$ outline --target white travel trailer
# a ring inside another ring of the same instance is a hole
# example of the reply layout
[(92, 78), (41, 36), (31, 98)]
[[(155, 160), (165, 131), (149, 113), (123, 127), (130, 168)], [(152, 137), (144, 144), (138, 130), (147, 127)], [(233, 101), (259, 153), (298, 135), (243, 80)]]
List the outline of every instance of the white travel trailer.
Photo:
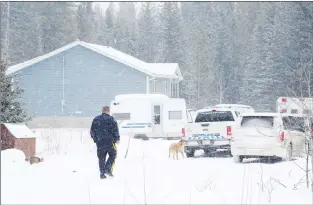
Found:
[(279, 97), (277, 101), (276, 102), (276, 108), (278, 113), (298, 114), (303, 114), (308, 115), (313, 114), (313, 98), (305, 98), (285, 97)]
[(111, 103), (111, 110), (112, 116), (116, 119), (119, 124), (120, 133), (136, 138), (142, 138), (146, 139), (153, 138), (180, 138), (185, 136), (185, 128), (188, 122), (193, 122), (186, 108), (186, 103), (184, 99), (178, 98), (169, 98), (168, 96), (160, 94), (127, 94), (125, 95), (117, 95)]

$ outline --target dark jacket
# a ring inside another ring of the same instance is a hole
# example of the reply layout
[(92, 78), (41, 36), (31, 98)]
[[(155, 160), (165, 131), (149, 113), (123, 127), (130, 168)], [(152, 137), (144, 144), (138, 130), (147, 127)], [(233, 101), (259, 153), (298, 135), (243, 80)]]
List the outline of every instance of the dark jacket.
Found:
[(115, 143), (120, 140), (120, 139), (117, 122), (115, 120), (112, 116), (103, 113), (103, 114), (98, 116), (93, 119), (91, 127), (90, 134), (93, 140), (97, 145), (97, 147), (99, 147), (112, 146), (114, 142)]

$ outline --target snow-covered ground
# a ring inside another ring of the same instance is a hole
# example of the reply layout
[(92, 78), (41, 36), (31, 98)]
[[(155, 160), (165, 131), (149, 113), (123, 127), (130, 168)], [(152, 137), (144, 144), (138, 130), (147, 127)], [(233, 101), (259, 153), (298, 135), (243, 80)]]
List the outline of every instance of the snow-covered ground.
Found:
[[(312, 204), (312, 194), (305, 184), (305, 173), (301, 168), (305, 168), (304, 159), (298, 159), (292, 162), (279, 162), (272, 164), (257, 161), (252, 159), (241, 164), (234, 163), (231, 158), (223, 157), (210, 158), (204, 157), (198, 157), (179, 160), (168, 159), (168, 145), (174, 141), (158, 140), (143, 141), (139, 140), (131, 140), (128, 156), (124, 158), (128, 141), (127, 137), (122, 136), (121, 143), (118, 147), (118, 156), (113, 179), (100, 180), (99, 176), (95, 145), (89, 139), (88, 130), (75, 130), (65, 129), (61, 131), (55, 130), (37, 130), (38, 137), (38, 151), (44, 158), (44, 162), (38, 164), (30, 165), (23, 161), (21, 153), (8, 150), (1, 152), (1, 204), (146, 204), (264, 204)], [(303, 183), (299, 182), (303, 177)]]

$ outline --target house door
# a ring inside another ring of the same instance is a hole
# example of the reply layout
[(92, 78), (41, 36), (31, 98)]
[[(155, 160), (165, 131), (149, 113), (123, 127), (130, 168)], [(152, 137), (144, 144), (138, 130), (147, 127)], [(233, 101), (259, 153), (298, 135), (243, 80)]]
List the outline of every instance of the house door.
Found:
[(162, 126), (163, 122), (162, 107), (161, 105), (152, 105), (153, 121), (152, 119), (153, 127), (153, 136), (158, 137), (162, 137)]

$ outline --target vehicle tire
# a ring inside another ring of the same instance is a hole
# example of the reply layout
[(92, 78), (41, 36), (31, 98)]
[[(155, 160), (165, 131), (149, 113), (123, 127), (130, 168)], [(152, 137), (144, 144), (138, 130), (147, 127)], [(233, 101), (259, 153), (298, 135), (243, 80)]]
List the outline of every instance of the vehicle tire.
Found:
[(242, 163), (243, 161), (243, 156), (239, 156), (241, 155), (237, 156), (235, 156), (237, 155), (233, 156), (233, 159), (235, 163)]
[(229, 152), (229, 156), (232, 157), (234, 156), (232, 154), (230, 150)]
[(271, 164), (274, 162), (274, 158), (272, 157), (266, 157), (266, 163)]
[(195, 151), (190, 151), (192, 152), (186, 152), (187, 159), (188, 158), (194, 157)]
[(203, 150), (206, 156), (210, 156), (211, 154), (209, 149), (205, 149)]
[(292, 161), (293, 157), (292, 158), (293, 147), (291, 143), (290, 143), (286, 149), (286, 153), (285, 160), (288, 161)]

